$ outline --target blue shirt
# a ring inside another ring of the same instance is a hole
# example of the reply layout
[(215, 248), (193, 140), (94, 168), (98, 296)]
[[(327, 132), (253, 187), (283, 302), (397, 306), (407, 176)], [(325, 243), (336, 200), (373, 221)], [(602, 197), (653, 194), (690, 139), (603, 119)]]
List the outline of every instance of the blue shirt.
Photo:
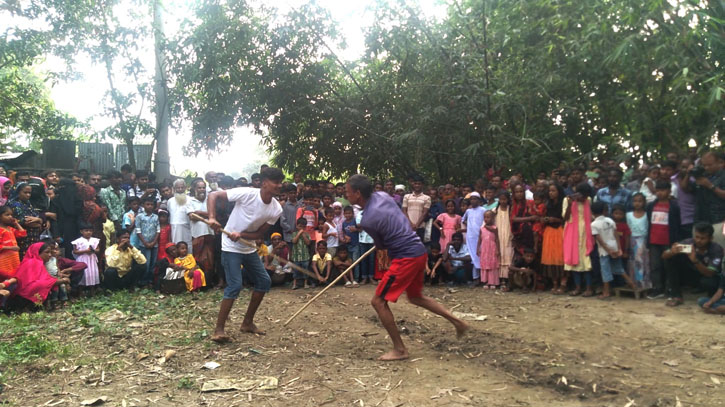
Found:
[(618, 188), (613, 197), (610, 193), (610, 187), (606, 187), (599, 190), (596, 195), (596, 201), (600, 201), (608, 204), (609, 214), (611, 214), (613, 206), (617, 204), (624, 206), (625, 212), (632, 210), (632, 196), (631, 192), (627, 189), (622, 187)]
[(426, 249), (418, 236), (412, 228), (408, 219), (389, 195), (384, 192), (376, 192), (371, 195), (364, 208), (363, 216), (359, 226), (372, 237), (377, 249), (388, 250), (388, 256), (392, 259), (415, 258), (426, 254)]
[[(134, 236), (137, 236), (137, 247), (144, 246), (139, 238), (138, 240), (137, 234), (141, 234), (146, 242), (152, 241), (156, 235), (156, 234), (160, 232), (160, 224), (157, 215), (153, 213), (149, 215), (144, 211), (136, 215), (135, 222)], [(157, 241), (155, 245), (159, 245)]]
[(354, 218), (350, 222), (344, 221), (342, 225), (344, 235), (350, 238), (350, 241), (346, 244), (349, 246), (356, 246), (359, 242), (359, 232), (355, 231), (356, 232), (352, 232), (348, 229), (351, 227), (357, 227), (357, 224)]

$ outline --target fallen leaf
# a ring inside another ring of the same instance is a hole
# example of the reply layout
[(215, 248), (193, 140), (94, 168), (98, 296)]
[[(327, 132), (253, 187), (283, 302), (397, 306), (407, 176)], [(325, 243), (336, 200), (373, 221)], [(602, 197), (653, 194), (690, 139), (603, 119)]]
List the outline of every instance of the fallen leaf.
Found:
[(80, 403), (83, 406), (91, 406), (100, 405), (104, 403), (108, 400), (108, 396), (101, 396), (101, 397), (90, 399), (85, 400)]
[(315, 331), (311, 331), (306, 333), (308, 334), (306, 335), (313, 336), (319, 335), (319, 332)]
[(679, 362), (676, 360), (669, 360), (667, 361), (663, 361), (663, 365), (664, 364), (671, 367), (675, 367), (679, 365)]
[(636, 404), (634, 400), (628, 398), (628, 403), (623, 407), (631, 407), (636, 406)]
[(676, 396), (676, 402), (675, 407), (683, 407), (683, 406), (678, 396)]
[(561, 381), (563, 384), (568, 386), (568, 382), (565, 376), (562, 376), (561, 379)]
[(710, 376), (711, 381), (715, 384), (720, 386), (721, 382), (718, 378), (714, 376)]
[(144, 353), (140, 353), (142, 354), (138, 354), (136, 358), (137, 361), (141, 361), (148, 358), (151, 355)]

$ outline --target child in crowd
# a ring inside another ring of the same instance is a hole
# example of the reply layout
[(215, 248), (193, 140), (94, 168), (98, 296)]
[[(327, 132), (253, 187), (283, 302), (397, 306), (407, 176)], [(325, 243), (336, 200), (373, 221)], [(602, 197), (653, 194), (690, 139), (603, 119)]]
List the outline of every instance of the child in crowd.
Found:
[(582, 294), (582, 277), (587, 287), (582, 296), (589, 297), (593, 296), (591, 271), (592, 263), (589, 255), (594, 246), (594, 240), (591, 231), (591, 214), (590, 197), (592, 193), (591, 187), (586, 181), (576, 185), (573, 194), (563, 201), (564, 237), (563, 247), (564, 251), (564, 269), (573, 273), (575, 288), (569, 295), (576, 296)]
[(14, 216), (11, 208), (3, 205), (0, 209), (0, 279), (5, 278), (10, 278), (14, 277), (17, 269), (20, 264), (19, 247), (16, 239), (26, 237), (27, 233)]
[[(534, 193), (534, 206), (532, 214), (540, 219), (546, 216), (546, 193), (542, 191), (538, 191)], [(543, 234), (544, 224), (539, 220), (532, 223), (532, 229), (534, 240), (534, 252), (539, 254), (542, 248)]]
[(123, 216), (121, 227), (128, 231), (130, 235), (130, 243), (136, 247), (137, 247), (137, 238), (134, 238), (135, 234), (134, 232), (135, 226), (135, 219), (140, 207), (140, 199), (136, 197), (129, 197), (127, 200), (127, 205), (129, 209)]
[(181, 241), (176, 244), (176, 247), (178, 256), (174, 260), (175, 264), (184, 268), (184, 279), (186, 283), (187, 291), (194, 293), (199, 291), (201, 288), (206, 286), (205, 273), (199, 268), (193, 255), (188, 253), (188, 246), (186, 242)]
[[(292, 241), (293, 247), (291, 257), (291, 261), (296, 265), (304, 269), (308, 269), (310, 258), (308, 247), (310, 243), (310, 234), (306, 231), (308, 223), (306, 219), (302, 217), (297, 219), (296, 224), (296, 231)], [(292, 290), (296, 290), (302, 287), (300, 285), (304, 284), (305, 289), (309, 287), (308, 280), (304, 274), (296, 270), (294, 272)]]
[(552, 294), (557, 295), (561, 295), (565, 293), (568, 281), (568, 272), (564, 272), (563, 241), (564, 229), (563, 225), (562, 212), (563, 201), (565, 197), (565, 192), (563, 188), (560, 184), (551, 184), (548, 189), (549, 198), (547, 202), (546, 216), (541, 220), (544, 225), (542, 245), (541, 263), (544, 275), (552, 280)]
[(7, 300), (15, 289), (17, 285), (17, 278), (8, 278), (0, 277), (0, 279), (5, 279), (2, 281), (0, 281), (0, 309), (4, 308)]
[(523, 293), (528, 293), (536, 289), (536, 271), (537, 267), (536, 262), (536, 252), (530, 248), (525, 248), (522, 256), (515, 260), (513, 264), (510, 267), (510, 284), (511, 288), (521, 288)]
[[(332, 264), (335, 275), (335, 278), (345, 271), (352, 263), (348, 250), (346, 246), (343, 245), (338, 247), (335, 257), (332, 260)], [(350, 276), (352, 274), (348, 273), (342, 278), (345, 280), (345, 288), (353, 287), (353, 285)]]
[(486, 204), (483, 206), (486, 211), (493, 210), (498, 206), (498, 199), (496, 193), (498, 192), (496, 186), (489, 184), (486, 188), (484, 192), (484, 197)]
[(500, 268), (499, 264), (500, 252), (500, 248), (498, 230), (495, 224), (496, 213), (492, 211), (488, 211), (484, 213), (484, 224), (480, 229), (480, 234), (477, 246), (477, 253), (480, 259), (481, 277), (480, 275), (481, 283), (484, 284), (484, 289), (495, 289), (500, 283)]
[[(315, 236), (319, 227), (319, 212), (315, 204), (315, 193), (308, 191), (303, 194), (304, 205), (297, 210), (295, 219), (305, 219), (306, 223), (305, 230), (310, 237), (311, 241)], [(308, 251), (312, 251), (311, 250), (308, 244)]]
[(662, 255), (669, 249), (671, 245), (679, 241), (681, 220), (679, 206), (676, 200), (670, 199), (671, 188), (670, 181), (658, 180), (655, 184), (655, 200), (648, 203), (646, 210), (649, 223), (649, 242), (651, 277), (653, 289), (647, 298), (654, 299), (664, 297), (665, 281), (665, 275), (664, 264)]
[(438, 215), (433, 224), (440, 232), (439, 248), (446, 248), (453, 234), (461, 230), (461, 216), (456, 213), (456, 209), (455, 200), (450, 199), (445, 202), (445, 208), (446, 212)]
[[(459, 208), (459, 213), (464, 214), (471, 206), (470, 200), (468, 199), (463, 199), (460, 201)], [(464, 241), (465, 239), (465, 231), (464, 234)]]
[(646, 200), (644, 195), (640, 193), (635, 193), (632, 199), (633, 211), (627, 213), (626, 218), (628, 227), (631, 232), (630, 243), (628, 247), (629, 253), (628, 272), (629, 276), (636, 284), (639, 289), (648, 289), (652, 287), (650, 278), (649, 253), (647, 246), (649, 224), (646, 209)]
[(273, 285), (279, 285), (285, 282), (287, 274), (292, 272), (291, 268), (286, 264), (289, 262), (289, 249), (286, 243), (284, 242), (281, 234), (276, 232), (271, 234), (271, 252), (264, 260), (265, 268), (270, 276)]
[[(57, 259), (60, 255), (60, 251), (57, 244), (52, 241), (45, 242), (51, 248), (51, 255), (45, 263), (45, 267), (49, 274), (56, 279), (69, 278), (72, 270), (70, 268), (59, 270)], [(65, 307), (68, 299), (68, 295), (70, 288), (68, 284), (60, 284), (51, 290), (49, 300), (50, 309), (55, 310), (59, 301), (61, 309)]]
[(316, 244), (317, 249), (315, 254), (312, 258), (312, 270), (315, 274), (321, 283), (328, 283), (331, 273), (332, 256), (327, 251), (327, 245), (326, 241), (322, 240)]
[(106, 239), (106, 247), (109, 247), (115, 243), (115, 237), (116, 231), (114, 222), (109, 219), (109, 210), (107, 206), (101, 206), (102, 210), (103, 210), (102, 214), (103, 226), (102, 224), (103, 229), (103, 233)]
[(92, 237), (93, 229), (91, 225), (83, 224), (80, 230), (82, 236), (70, 243), (73, 245), (73, 253), (76, 260), (86, 264), (84, 275), (80, 283), (81, 286), (86, 287), (88, 295), (93, 296), (95, 295), (97, 288), (100, 284), (100, 274), (98, 264), (98, 258), (100, 239)]
[(616, 204), (612, 206), (611, 218), (615, 222), (616, 228), (616, 236), (619, 241), (620, 249), (622, 253), (620, 260), (623, 269), (628, 278), (629, 276), (627, 272), (629, 260), (629, 251), (631, 236), (631, 231), (626, 220), (626, 210), (624, 206), (620, 204)]
[[(353, 209), (350, 205), (343, 209), (344, 219), (342, 227), (343, 231), (343, 241), (347, 247), (351, 258), (354, 262), (361, 256), (359, 241), (359, 229), (356, 222)], [(354, 278), (352, 280), (354, 285), (356, 285), (359, 278), (359, 266), (355, 266), (351, 273)]]
[(466, 230), (466, 244), (470, 251), (472, 262), (472, 283), (475, 287), (480, 282), (480, 269), (481, 263), (477, 254), (478, 250), (473, 250), (474, 247), (478, 247), (480, 231), (484, 223), (484, 215), (486, 211), (480, 205), (482, 200), (479, 193), (475, 192), (470, 194), (471, 207), (468, 208), (461, 219), (462, 224)]
[(432, 285), (437, 285), (440, 279), (440, 275), (439, 268), (443, 262), (443, 256), (441, 252), (441, 248), (440, 244), (436, 242), (432, 242), (429, 248), (427, 256), (427, 261), (425, 271), (425, 280)]
[(339, 245), (338, 232), (338, 228), (335, 222), (335, 211), (333, 207), (326, 207), (324, 213), (326, 221), (322, 226), (322, 239), (325, 239), (327, 246), (327, 251), (330, 255), (330, 256), (334, 257), (337, 249)]
[(165, 248), (167, 244), (171, 242), (171, 226), (169, 222), (169, 212), (165, 210), (161, 209), (157, 213), (160, 226), (159, 239), (158, 248), (160, 249), (158, 252), (158, 260), (165, 258), (167, 255)]
[(157, 202), (154, 196), (148, 196), (143, 199), (143, 212), (137, 214), (134, 223), (135, 227), (133, 235), (136, 235), (136, 246), (143, 254), (146, 259), (146, 270), (139, 284), (141, 286), (151, 286), (153, 278), (153, 269), (158, 253), (158, 247), (160, 231), (160, 224), (158, 216), (154, 212)]
[(501, 291), (505, 292), (509, 289), (506, 284), (508, 279), (509, 268), (512, 263), (514, 254), (513, 235), (511, 225), (511, 210), (510, 212), (511, 196), (507, 191), (500, 191), (498, 197), (499, 201), (495, 213), (495, 218), (494, 222), (497, 232), (499, 249), (498, 253), (499, 269), (499, 277), (501, 285)]
[(656, 166), (652, 166), (647, 172), (647, 177), (643, 181), (639, 191), (641, 193), (644, 195), (648, 204), (653, 202), (657, 199), (656, 192), (656, 181), (659, 177), (659, 168)]
[(615, 222), (610, 218), (606, 216), (607, 212), (607, 203), (598, 201), (591, 205), (591, 213), (595, 218), (591, 225), (592, 235), (597, 243), (603, 287), (602, 294), (597, 298), (602, 299), (607, 299), (611, 297), (610, 287), (615, 275), (621, 275), (633, 287), (635, 286), (624, 272), (621, 261), (622, 252), (619, 239), (617, 237)]

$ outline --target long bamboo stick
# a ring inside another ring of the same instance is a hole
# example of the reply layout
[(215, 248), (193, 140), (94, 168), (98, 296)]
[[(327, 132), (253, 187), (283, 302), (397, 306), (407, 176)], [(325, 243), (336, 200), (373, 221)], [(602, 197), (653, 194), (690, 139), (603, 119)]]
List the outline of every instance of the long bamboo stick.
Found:
[(375, 251), (375, 247), (373, 247), (365, 253), (353, 263), (342, 273), (326, 287), (323, 289), (296, 312), (282, 325), (287, 326), (292, 320), (304, 310), (313, 302), (324, 293), (333, 286), (366, 257)]

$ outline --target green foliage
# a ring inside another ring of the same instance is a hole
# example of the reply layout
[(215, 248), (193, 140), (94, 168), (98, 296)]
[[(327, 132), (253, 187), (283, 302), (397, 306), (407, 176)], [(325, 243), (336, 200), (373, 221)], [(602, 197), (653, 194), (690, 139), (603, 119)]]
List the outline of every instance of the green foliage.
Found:
[(0, 366), (9, 367), (23, 363), (27, 363), (53, 353), (57, 353), (61, 355), (67, 354), (69, 348), (41, 333), (50, 321), (48, 314), (40, 313), (23, 314), (13, 318), (0, 318), (0, 331), (4, 332), (0, 340)]
[(249, 4), (222, 0), (209, 0), (200, 2), (195, 18), (171, 49), (177, 120), (192, 120), (194, 132), (192, 150), (213, 150), (233, 141), (233, 128), (247, 124), (263, 135), (277, 165), (309, 175), (344, 175), (360, 171), (376, 176), (403, 175), (415, 169), (438, 181), (480, 177), (487, 169), (507, 166), (530, 173), (587, 155), (609, 156), (661, 154), (665, 150), (684, 149), (690, 136), (707, 145), (713, 134), (724, 132), (723, 71), (725, 9), (717, 2), (607, 1), (539, 0), (522, 2), (464, 0), (451, 2), (446, 19), (426, 21), (412, 1), (378, 2), (373, 25), (367, 29), (366, 51), (360, 59), (349, 63), (339, 60), (327, 42), (337, 37), (335, 25), (324, 11), (310, 4), (282, 16), (266, 9), (253, 9)]

